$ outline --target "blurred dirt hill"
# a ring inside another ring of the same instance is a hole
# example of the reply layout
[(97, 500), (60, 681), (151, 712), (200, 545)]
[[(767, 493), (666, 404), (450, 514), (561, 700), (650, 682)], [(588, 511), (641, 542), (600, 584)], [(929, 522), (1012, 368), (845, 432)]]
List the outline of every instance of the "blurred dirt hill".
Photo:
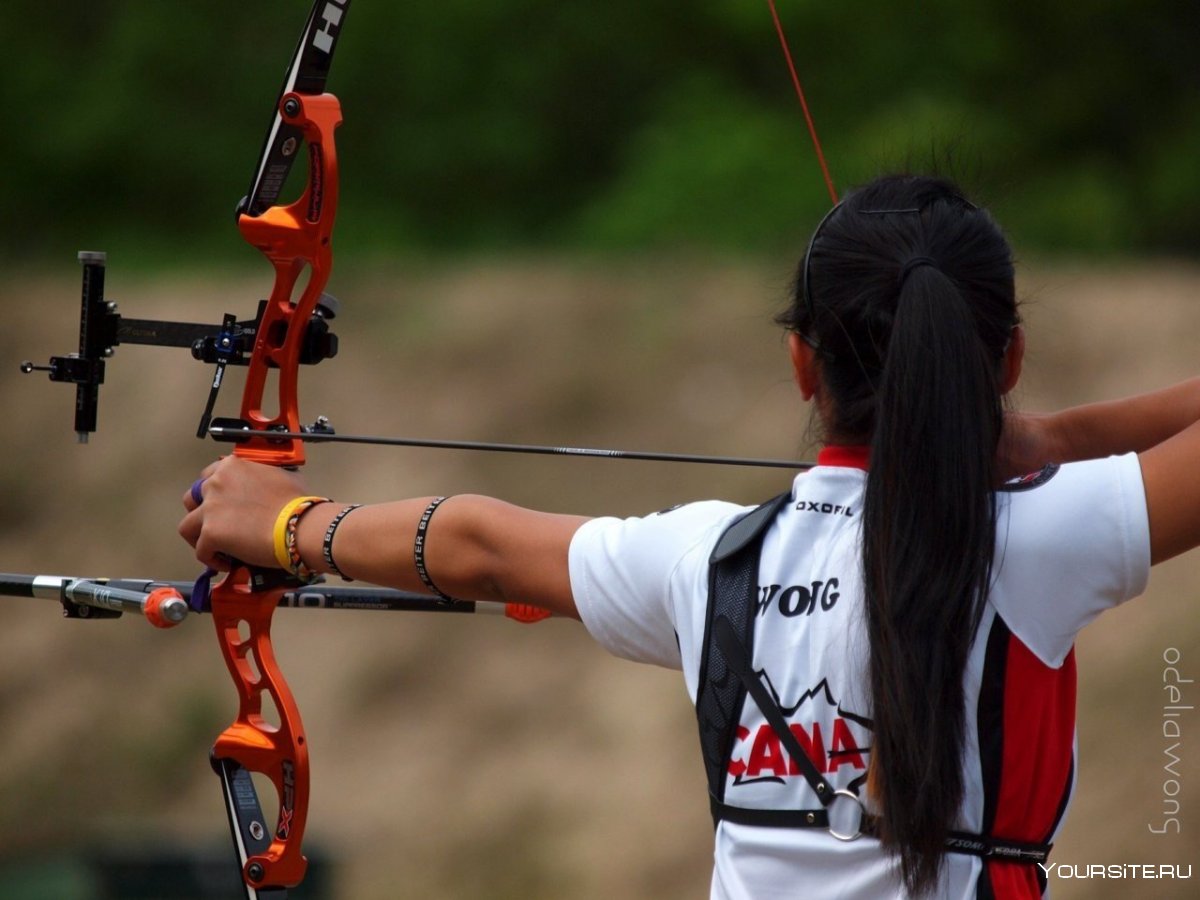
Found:
[[(284, 611), (276, 616), (276, 649), (305, 716), (312, 757), (311, 842), (333, 861), (338, 898), (688, 898), (708, 895), (711, 832), (691, 710), (678, 675), (613, 660), (569, 622), (523, 627), (493, 618)], [(786, 294), (790, 266), (684, 259), (618, 263), (529, 259), (404, 265), (335, 273), (342, 355), (305, 374), (303, 416), (329, 415), (339, 431), (770, 456), (811, 453), (807, 412), (796, 403), (780, 338), (768, 320)], [(51, 603), (0, 598), (0, 868), (102, 847), (202, 846), (224, 852), (227, 829), (206, 749), (233, 714), (234, 696), (206, 621), (161, 634), (136, 621), (66, 622)], [(0, 569), (17, 572), (189, 578), (197, 567), (175, 532), (183, 490), (219, 449), (192, 438), (211, 374), (184, 351), (121, 347), (102, 390), (99, 433), (87, 447), (73, 443), (70, 389), (17, 374), (18, 361), (75, 349), (78, 269), (67, 259), (52, 276), (10, 276), (0, 284), (7, 325), (0, 333), (0, 404), (6, 424), (0, 486)], [(1080, 640), (1080, 789), (1053, 861), (1072, 866), (1160, 863), (1195, 867), (1193, 881), (1158, 880), (1146, 896), (1191, 897), (1200, 871), (1200, 715), (1189, 709), (1179, 719), (1178, 778), (1166, 772), (1164, 655), (1176, 650), (1183, 677), (1200, 678), (1200, 555), (1157, 568), (1148, 595), (1101, 620)], [(1040, 410), (1148, 389), (1197, 373), (1200, 268), (1153, 262), (1119, 266), (1035, 266), (1021, 278), (1030, 347), (1019, 405)], [(340, 499), (369, 500), (436, 493), (487, 492), (536, 508), (627, 516), (713, 495), (751, 504), (776, 492), (790, 479), (777, 471), (318, 446), (306, 471), (311, 486)], [(224, 311), (246, 315), (268, 284), (266, 272), (167, 279), (133, 275), (111, 258), (107, 292), (129, 316), (216, 322)], [(1129, 881), (1051, 878), (1058, 898), (1130, 896)], [(1170, 799), (1182, 805), (1180, 834), (1157, 835)], [(233, 377), (222, 409), (232, 415), (241, 381)], [(1200, 688), (1188, 683), (1184, 704), (1200, 701)]]

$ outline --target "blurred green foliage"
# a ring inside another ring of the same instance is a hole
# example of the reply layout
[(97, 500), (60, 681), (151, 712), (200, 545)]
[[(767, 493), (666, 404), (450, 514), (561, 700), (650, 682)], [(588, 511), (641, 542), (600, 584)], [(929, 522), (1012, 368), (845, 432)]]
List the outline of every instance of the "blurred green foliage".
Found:
[[(538, 0), (448, 0), (427, 4), (359, 0), (352, 6), (329, 86), (344, 102), (341, 246), (368, 252), (515, 248), (773, 250), (799, 243), (828, 203), (764, 0), (609, 0), (603, 4)], [(844, 188), (884, 170), (940, 168), (980, 194), (1023, 246), (1054, 252), (1193, 252), (1200, 243), (1200, 70), (1194, 59), (1200, 8), (1193, 0), (1095, 0), (1072, 4), (1025, 0), (852, 0), (843, 3), (779, 0), (779, 6), (837, 183)], [(308, 8), (308, 0), (169, 2), (165, 0), (7, 0), (3, 16), (7, 64), (0, 93), (10, 124), (0, 202), (4, 215), (0, 259), (37, 261), (95, 244), (127, 246), (146, 262), (189, 248), (201, 257), (239, 246), (229, 220), (250, 176), (281, 74)]]

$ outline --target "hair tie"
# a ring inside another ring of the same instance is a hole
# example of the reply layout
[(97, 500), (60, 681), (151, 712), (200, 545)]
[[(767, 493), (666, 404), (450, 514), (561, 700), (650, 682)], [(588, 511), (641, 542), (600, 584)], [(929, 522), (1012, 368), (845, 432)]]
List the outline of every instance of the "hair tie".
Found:
[(903, 264), (897, 277), (897, 287), (901, 288), (913, 270), (922, 266), (929, 266), (937, 268), (937, 262), (933, 258), (926, 256), (914, 256), (909, 259)]

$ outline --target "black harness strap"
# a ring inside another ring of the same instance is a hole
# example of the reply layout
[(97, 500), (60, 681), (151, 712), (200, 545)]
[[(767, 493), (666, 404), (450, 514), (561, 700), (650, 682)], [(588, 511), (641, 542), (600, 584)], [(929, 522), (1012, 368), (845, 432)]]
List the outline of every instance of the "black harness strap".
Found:
[[(790, 499), (790, 494), (782, 494), (734, 522), (719, 539), (710, 558), (710, 577), (703, 652), (700, 667), (696, 707), (701, 748), (712, 802), (719, 804), (723, 801), (725, 778), (747, 689), (730, 667), (721, 650), (713, 644), (713, 626), (715, 613), (727, 619), (739, 638), (739, 643), (749, 654), (753, 641), (753, 601), (757, 593), (758, 563), (761, 552), (760, 536)], [(714, 827), (719, 819), (714, 815)], [(751, 602), (743, 602), (749, 595)]]
[(738, 644), (728, 619), (719, 614), (714, 623), (714, 638), (733, 671), (737, 675), (784, 746), (796, 761), (804, 776), (823, 805), (828, 806), (832, 801), (835, 790), (816, 767), (789, 727), (778, 705), (768, 692), (761, 679), (752, 669), (744, 651)]
[[(718, 541), (710, 558), (709, 599), (696, 707), (714, 825), (722, 821), (763, 827), (824, 828), (841, 841), (878, 833), (878, 818), (866, 813), (856, 791), (862, 779), (857, 780), (847, 789), (835, 789), (817, 768), (787, 724), (784, 715), (751, 665), (759, 563), (764, 533), (791, 495), (785, 494), (768, 501), (731, 525)], [(822, 804), (822, 808), (805, 810), (752, 809), (725, 804), (724, 793), (734, 739), (748, 692)], [(1009, 840), (991, 836), (952, 831), (946, 837), (946, 851), (1030, 864), (1046, 862), (1052, 845)], [(848, 816), (835, 808), (839, 800), (852, 805)], [(856, 811), (857, 822), (850, 826)]]

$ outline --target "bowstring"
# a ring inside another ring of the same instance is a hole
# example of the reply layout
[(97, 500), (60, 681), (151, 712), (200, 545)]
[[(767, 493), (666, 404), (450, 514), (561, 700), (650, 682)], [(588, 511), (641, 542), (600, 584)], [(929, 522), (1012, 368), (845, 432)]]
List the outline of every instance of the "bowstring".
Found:
[(811, 114), (777, 9), (775, 0), (767, 0), (790, 76), (813, 144), (818, 162), (832, 203), (836, 206), (839, 200), (823, 151), (814, 120)]

